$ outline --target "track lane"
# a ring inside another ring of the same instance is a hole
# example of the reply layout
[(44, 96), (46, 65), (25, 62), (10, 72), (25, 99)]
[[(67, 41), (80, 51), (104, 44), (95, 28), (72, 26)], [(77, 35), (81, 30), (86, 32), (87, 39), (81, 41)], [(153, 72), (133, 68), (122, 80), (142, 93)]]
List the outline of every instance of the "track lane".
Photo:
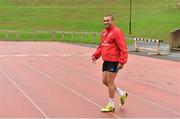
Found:
[[(162, 89), (156, 88), (150, 85), (146, 84), (147, 85), (142, 84), (138, 84), (140, 83), (134, 80), (131, 80), (132, 77), (130, 76), (127, 77), (127, 76), (119, 74), (121, 75), (117, 77), (122, 79), (118, 80), (116, 80), (117, 84), (120, 84), (120, 86), (125, 85), (124, 88), (128, 90), (127, 86), (128, 87), (132, 90), (129, 91), (132, 92), (135, 94), (144, 98), (144, 100), (150, 100), (149, 102), (151, 102), (151, 100), (156, 103), (157, 105), (155, 106), (161, 107), (165, 109), (166, 107), (166, 110), (170, 110), (171, 112), (175, 112), (175, 114), (176, 114), (180, 113), (175, 110), (179, 110), (180, 108), (178, 105), (180, 105), (180, 104), (177, 100), (180, 98), (178, 95), (171, 93), (167, 91), (167, 92)], [(81, 77), (87, 78), (96, 82), (101, 83), (101, 77), (96, 75), (93, 77), (94, 74), (96, 74), (96, 70), (93, 74), (86, 70), (89, 67), (82, 69), (82, 66), (80, 69), (80, 66), (76, 65), (72, 65), (68, 63), (69, 61), (56, 58), (57, 59), (51, 58), (47, 58), (54, 63), (60, 71), (62, 66), (66, 72), (67, 71), (69, 71), (69, 73), (74, 73), (75, 77), (77, 75), (79, 75), (79, 78), (83, 78)], [(76, 69), (74, 70), (70, 70), (74, 68), (72, 67), (76, 67)], [(68, 67), (68, 69), (66, 70), (65, 69)], [(85, 74), (83, 73), (88, 72)], [(136, 85), (136, 88), (132, 88), (135, 87)], [(79, 73), (76, 72), (79, 71)], [(164, 98), (164, 99), (162, 98), (163, 96)], [(81, 72), (84, 71), (86, 72)], [(123, 79), (125, 80), (120, 80)], [(133, 86), (128, 86), (131, 85)], [(145, 91), (146, 89), (146, 93)]]
[(28, 117), (33, 117), (42, 118), (44, 117), (38, 109), (33, 105), (32, 104), (16, 86), (12, 83), (11, 79), (8, 79), (7, 74), (4, 74), (4, 73), (0, 66), (0, 108), (0, 118), (14, 118), (19, 117), (23, 118)]
[[(121, 114), (121, 117), (140, 117), (138, 116), (146, 117), (180, 117), (175, 114), (172, 116), (172, 113), (166, 113), (166, 111), (162, 112), (162, 108), (166, 107), (177, 112), (179, 109), (179, 103), (173, 102), (174, 99), (179, 99), (179, 93), (178, 95), (179, 89), (179, 79), (178, 75), (172, 75), (178, 71), (178, 63), (170, 61), (150, 58), (143, 57), (130, 55), (129, 59), (130, 59), (128, 63), (118, 76), (120, 80), (116, 80), (119, 85), (130, 92), (130, 96), (127, 101), (129, 103), (124, 108), (116, 110), (115, 114)], [(41, 54), (51, 54), (66, 53), (70, 53), (77, 56), (77, 55), (86, 53), (90, 53), (95, 50), (93, 48), (89, 48), (78, 46), (71, 45), (60, 43), (52, 43), (51, 45), (48, 43), (25, 43), (16, 42), (7, 46), (13, 46), (15, 47), (8, 50), (0, 50), (7, 54), (11, 54), (12, 51), (15, 54), (19, 53), (19, 54), (23, 53), (30, 54), (37, 54), (37, 52)], [(67, 66), (67, 72), (61, 72), (67, 74), (74, 72), (73, 67), (71, 70), (70, 65), (77, 68), (76, 71), (81, 71), (74, 73), (76, 75), (69, 75), (75, 77), (74, 79), (80, 81), (86, 77), (82, 74), (87, 74), (87, 78), (89, 81), (90, 85), (94, 85), (95, 81), (97, 83), (99, 82), (94, 80), (94, 79), (98, 78), (99, 81), (101, 77), (100, 74), (99, 76), (101, 63), (98, 62), (96, 66), (88, 65), (90, 64), (86, 62), (91, 60), (86, 57), (84, 59), (83, 57), (79, 58), (75, 57), (77, 61), (73, 62), (73, 58), (68, 59), (63, 66)], [(88, 91), (80, 89), (77, 87), (83, 85), (76, 82), (71, 82), (71, 80), (66, 80), (69, 82), (62, 82), (69, 86), (75, 86), (78, 91), (82, 91), (82, 94), (87, 94)], [(25, 60), (19, 60), (24, 61), (29, 64), (37, 68), (42, 68), (37, 64), (37, 59), (31, 59), (25, 58)], [(59, 75), (62, 69), (60, 68), (54, 68), (59, 70), (55, 74), (48, 69), (47, 71), (48, 76), (54, 77), (54, 74)], [(95, 100), (103, 105), (107, 99), (103, 99), (103, 101), (101, 97), (95, 97), (94, 101)], [(103, 92), (102, 97), (106, 96), (105, 88), (100, 86), (101, 80), (98, 86), (97, 84), (98, 89), (102, 90), (101, 93)], [(153, 113), (149, 111), (151, 113), (141, 114), (145, 110), (149, 110), (153, 109), (154, 107), (158, 108)], [(78, 68), (74, 64), (78, 63), (89, 68), (85, 69), (82, 67)], [(152, 108), (149, 104), (147, 107), (147, 103), (152, 103), (158, 104), (163, 107), (161, 108), (152, 104)], [(48, 58), (49, 62), (56, 62), (53, 57)], [(54, 67), (60, 67), (55, 64), (51, 64), (53, 65), (51, 70), (53, 71)], [(143, 99), (140, 99), (135, 98), (136, 95), (140, 95)], [(58, 77), (53, 78), (57, 80), (62, 77), (56, 76)], [(57, 60), (61, 60), (61, 58), (55, 57)], [(39, 71), (47, 72), (43, 69)], [(163, 72), (158, 72), (160, 68)], [(40, 65), (45, 65), (47, 64), (40, 63)], [(165, 77), (172, 77), (169, 79), (163, 77)], [(86, 89), (90, 87), (85, 87), (81, 86)], [(95, 92), (89, 91), (90, 94)], [(94, 69), (93, 74), (91, 68)], [(59, 64), (64, 64), (60, 61)], [(18, 47), (14, 46), (15, 43)], [(126, 77), (130, 75), (132, 77)], [(149, 99), (147, 101), (144, 99)], [(140, 108), (136, 108), (140, 106)], [(69, 64), (68, 66), (67, 61)], [(66, 78), (69, 79), (69, 77)]]
[[(64, 117), (62, 118), (83, 117), (87, 118), (90, 117), (100, 117), (98, 118), (107, 117), (112, 117), (110, 118), (117, 116), (114, 114), (104, 114), (98, 111), (101, 108), (94, 105), (81, 97), (83, 97), (83, 95), (79, 96), (77, 91), (75, 91), (72, 89), (74, 92), (67, 90), (67, 88), (65, 84), (63, 88), (63, 84), (64, 83), (59, 83), (62, 84), (61, 86), (56, 83), (53, 82), (46, 77), (39, 73), (34, 71), (26, 66), (18, 62), (13, 62), (13, 63), (6, 60), (7, 61), (3, 61), (3, 65), (4, 69), (9, 75), (9, 76), (13, 78), (17, 84), (21, 86), (22, 88), (34, 101), (48, 116), (48, 117), (53, 118)], [(13, 67), (18, 67), (15, 72), (14, 74)], [(83, 106), (88, 107), (88, 111), (87, 111), (83, 108), (85, 107)], [(8, 60), (17, 60), (12, 58)], [(76, 92), (77, 94), (74, 93)]]
[[(85, 82), (89, 84), (89, 81), (87, 82), (88, 81), (79, 77), (78, 76), (74, 83), (71, 81), (75, 80), (70, 78), (72, 77), (76, 77), (76, 75), (73, 75), (71, 76), (71, 72), (73, 72), (73, 70), (70, 71), (70, 70), (66, 72), (62, 71), (62, 73), (60, 73), (62, 69), (60, 68), (57, 69), (54, 66), (57, 66), (57, 63), (53, 65), (54, 64), (52, 64), (47, 67), (46, 66), (42, 67), (41, 68), (42, 64), (47, 64), (45, 63), (51, 60), (44, 61), (44, 58), (39, 58), (35, 60), (34, 60), (35, 65), (34, 66), (40, 70), (45, 72), (47, 74), (51, 76), (51, 77), (55, 77), (55, 79), (60, 79), (63, 74), (66, 76), (68, 75), (68, 77), (64, 79), (67, 79), (62, 81), (64, 82), (62, 83), (66, 82), (66, 85), (71, 85), (69, 86), (74, 88), (77, 89), (84, 86), (84, 88), (80, 88), (79, 91), (80, 91), (86, 95), (86, 94), (88, 95), (86, 96), (91, 95), (90, 97), (93, 97), (93, 95), (92, 91), (88, 91), (90, 92), (88, 93), (85, 93), (80, 90), (85, 89), (86, 89), (86, 86), (83, 85), (83, 80), (85, 80)], [(148, 114), (144, 116), (150, 116), (150, 115), (155, 117), (159, 116), (160, 117), (177, 117), (177, 113), (173, 111), (170, 111), (172, 110), (165, 107), (161, 104), (151, 102), (153, 101), (147, 101), (146, 99), (143, 99), (148, 97), (145, 97), (140, 100), (136, 98), (135, 99), (141, 101), (138, 103), (140, 103), (138, 107), (145, 108), (148, 112), (151, 111), (151, 113), (146, 113)], [(64, 62), (62, 63), (62, 62), (60, 63), (64, 70), (66, 69), (64, 65), (65, 64)], [(50, 70), (52, 65), (52, 69), (56, 69), (56, 70), (52, 71), (48, 70), (49, 68)], [(147, 93), (141, 94), (143, 92), (139, 93), (140, 97), (141, 95), (145, 95)], [(142, 87), (141, 85), (138, 89), (142, 91)], [(140, 114), (135, 113), (137, 114), (136, 115), (132, 115), (132, 117), (135, 116), (139, 115), (140, 116)], [(99, 92), (105, 92), (104, 95), (107, 93), (103, 90)], [(101, 100), (101, 98), (99, 102), (103, 102)], [(159, 113), (154, 113), (153, 111), (157, 112)], [(149, 106), (152, 108), (147, 108)], [(82, 84), (80, 83), (77, 82), (82, 82)], [(130, 115), (132, 114), (129, 114), (130, 118), (131, 117)], [(75, 88), (75, 84), (77, 87)], [(134, 84), (132, 83), (131, 83), (132, 85)], [(93, 84), (94, 87), (95, 84)], [(129, 91), (132, 92), (132, 90)], [(93, 91), (93, 92), (97, 92), (95, 91)], [(136, 94), (136, 92), (133, 93)], [(131, 97), (135, 98), (133, 96)], [(148, 103), (149, 102), (149, 104), (145, 104)], [(38, 61), (40, 62), (35, 62)], [(90, 81), (91, 82), (92, 84), (92, 81)], [(99, 87), (95, 88), (96, 89)], [(64, 59), (63, 61), (65, 61)], [(94, 81), (93, 82), (94, 83), (95, 83)], [(91, 90), (93, 89), (89, 89)], [(143, 104), (142, 102), (143, 100)], [(60, 75), (57, 75), (58, 74)], [(72, 83), (74, 84), (71, 84)], [(142, 116), (142, 113), (141, 115)]]

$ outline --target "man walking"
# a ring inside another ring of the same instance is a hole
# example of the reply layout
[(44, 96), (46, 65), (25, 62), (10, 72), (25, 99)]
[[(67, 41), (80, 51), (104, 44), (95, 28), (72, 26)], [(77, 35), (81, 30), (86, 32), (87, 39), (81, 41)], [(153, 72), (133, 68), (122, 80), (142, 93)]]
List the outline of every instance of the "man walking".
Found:
[(120, 29), (115, 26), (113, 20), (113, 16), (111, 15), (106, 15), (108, 16), (104, 16), (104, 24), (105, 28), (102, 32), (101, 37), (101, 41), (96, 51), (92, 56), (92, 62), (95, 62), (101, 55), (103, 60), (102, 73), (102, 81), (105, 86), (107, 86), (109, 95), (109, 101), (107, 105), (101, 109), (101, 112), (112, 112), (115, 110), (114, 97), (114, 96), (116, 92), (119, 97), (121, 107), (124, 104), (128, 94), (126, 93), (128, 92), (123, 91), (114, 84), (114, 80), (119, 70), (123, 68), (124, 64), (127, 62), (127, 58), (128, 56), (126, 43), (125, 39), (124, 34)]

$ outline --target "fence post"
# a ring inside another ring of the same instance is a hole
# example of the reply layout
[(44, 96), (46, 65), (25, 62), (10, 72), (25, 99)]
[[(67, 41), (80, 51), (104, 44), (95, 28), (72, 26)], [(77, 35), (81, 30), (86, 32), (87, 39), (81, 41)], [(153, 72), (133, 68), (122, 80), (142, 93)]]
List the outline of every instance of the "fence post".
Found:
[(93, 45), (95, 43), (96, 35), (95, 31), (93, 34)]
[(74, 32), (72, 32), (72, 41), (74, 41)]
[(52, 33), (52, 41), (55, 41), (55, 34), (56, 34), (54, 30)]
[(19, 33), (20, 32), (16, 31), (16, 41), (17, 41), (21, 40), (19, 38)]
[(10, 40), (7, 38), (9, 37), (9, 33), (7, 29), (6, 34), (6, 40)]
[(83, 44), (84, 38), (84, 32), (81, 33), (82, 37), (81, 35), (82, 42)]
[(62, 42), (64, 39), (64, 32), (62, 32)]
[(38, 39), (38, 31), (35, 31), (35, 37), (34, 41), (37, 41)]

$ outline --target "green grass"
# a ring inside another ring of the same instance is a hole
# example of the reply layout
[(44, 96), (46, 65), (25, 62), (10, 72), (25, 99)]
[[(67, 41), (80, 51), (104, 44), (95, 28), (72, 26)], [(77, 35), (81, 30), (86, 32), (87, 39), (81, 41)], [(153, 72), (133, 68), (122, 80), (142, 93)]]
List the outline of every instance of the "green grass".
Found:
[[(41, 30), (46, 31), (55, 31), (53, 30), (62, 31), (77, 31), (98, 32), (102, 32), (103, 26), (102, 19), (105, 14), (112, 14), (115, 18), (115, 24), (119, 27), (128, 35), (129, 15), (129, 0), (30, 0), (0, 0), (0, 29), (5, 30), (17, 30), (21, 32)], [(168, 42), (170, 32), (180, 27), (180, 8), (177, 7), (179, 0), (132, 0), (132, 36), (144, 37), (151, 38), (158, 38)], [(41, 37), (48, 38), (50, 37), (47, 35)], [(34, 39), (32, 35), (30, 39)], [(69, 38), (72, 36), (66, 36)], [(25, 35), (21, 37), (26, 37)], [(86, 41), (90, 42), (89, 40)]]

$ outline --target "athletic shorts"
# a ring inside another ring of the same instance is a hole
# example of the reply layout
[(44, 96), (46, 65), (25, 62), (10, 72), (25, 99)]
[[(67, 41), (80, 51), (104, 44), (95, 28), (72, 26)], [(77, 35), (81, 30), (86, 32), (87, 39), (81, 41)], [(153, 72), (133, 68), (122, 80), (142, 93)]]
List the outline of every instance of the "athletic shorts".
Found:
[(119, 62), (114, 62), (104, 61), (103, 63), (102, 72), (105, 71), (117, 73), (119, 69), (117, 67)]

